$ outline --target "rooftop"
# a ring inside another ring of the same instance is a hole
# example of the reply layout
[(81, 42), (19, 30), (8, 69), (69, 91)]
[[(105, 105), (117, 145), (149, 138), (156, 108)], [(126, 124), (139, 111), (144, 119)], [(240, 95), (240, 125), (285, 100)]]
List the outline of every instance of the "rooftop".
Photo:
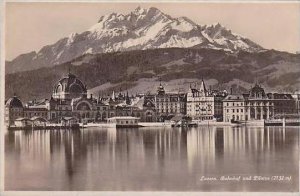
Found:
[(108, 120), (116, 119), (119, 120), (132, 120), (136, 119), (136, 120), (140, 119), (140, 118), (129, 116), (116, 116), (114, 117), (108, 118)]

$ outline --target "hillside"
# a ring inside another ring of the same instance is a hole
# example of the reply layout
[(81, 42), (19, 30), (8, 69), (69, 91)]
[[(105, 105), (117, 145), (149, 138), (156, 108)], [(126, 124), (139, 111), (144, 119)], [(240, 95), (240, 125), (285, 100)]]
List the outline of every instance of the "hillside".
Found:
[(293, 54), (271, 50), (259, 52), (251, 52), (241, 51), (237, 53), (227, 52), (223, 50), (188, 48), (168, 48), (161, 49), (130, 51), (101, 54), (86, 54), (68, 62), (52, 67), (46, 67), (30, 71), (18, 72), (20, 73), (7, 74), (5, 80), (5, 97), (8, 98), (14, 94), (21, 95), (21, 99), (25, 101), (36, 98), (49, 98), (52, 92), (52, 89), (55, 84), (63, 75), (67, 74), (69, 69), (83, 81), (94, 95), (110, 93), (112, 90), (119, 91), (120, 87), (124, 92), (125, 89), (132, 93), (154, 91), (158, 82), (158, 78), (161, 78), (162, 82), (169, 91), (179, 90), (184, 91), (192, 84), (203, 78), (207, 81), (207, 85), (213, 88), (228, 89), (232, 86), (237, 91), (242, 91), (249, 88), (256, 81), (260, 81), (267, 90), (289, 91), (298, 90), (300, 87), (300, 54)]

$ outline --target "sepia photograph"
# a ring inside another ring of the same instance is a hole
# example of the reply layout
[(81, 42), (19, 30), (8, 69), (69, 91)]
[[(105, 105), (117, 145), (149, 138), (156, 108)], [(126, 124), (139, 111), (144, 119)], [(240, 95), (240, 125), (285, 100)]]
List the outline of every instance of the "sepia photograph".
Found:
[(204, 1), (135, 1), (131, 2), (117, 1), (109, 2), (97, 1), (57, 2), (4, 1), (2, 5), (1, 36), (1, 102), (1, 195), (50, 195), (63, 194), (84, 195), (88, 193), (123, 195), (147, 195), (197, 194), (235, 194), (242, 195), (246, 193), (295, 195), (299, 194), (300, 68), (300, 1), (216, 1), (212, 2)]

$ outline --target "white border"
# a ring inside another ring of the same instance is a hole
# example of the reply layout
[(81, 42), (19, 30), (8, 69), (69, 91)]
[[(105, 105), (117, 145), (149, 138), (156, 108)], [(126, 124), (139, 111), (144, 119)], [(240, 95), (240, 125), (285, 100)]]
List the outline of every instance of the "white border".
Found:
[[(0, 69), (0, 135), (0, 196), (38, 196), (42, 195), (49, 196), (58, 196), (65, 195), (74, 196), (83, 195), (94, 196), (98, 195), (111, 196), (124, 195), (141, 196), (156, 196), (160, 195), (167, 196), (181, 196), (185, 195), (192, 196), (204, 195), (213, 196), (217, 195), (232, 196), (246, 195), (253, 196), (259, 195), (272, 196), (279, 196), (283, 195), (292, 196), (299, 196), (299, 189), (298, 192), (161, 192), (157, 191), (153, 192), (137, 192), (127, 191), (123, 192), (119, 191), (115, 192), (97, 191), (4, 191), (4, 175), (5, 171), (4, 166), (4, 131), (5, 127), (4, 122), (4, 112), (5, 90), (5, 20), (5, 2), (23, 2), (27, 3), (34, 2), (56, 2), (67, 3), (65, 2), (76, 3), (80, 2), (87, 3), (299, 3), (299, 13), (300, 11), (300, 0), (290, 0), (286, 1), (282, 0), (220, 0), (211, 0), (213, 1), (205, 0), (136, 0), (110, 0), (112, 1), (104, 0), (83, 0), (81, 1), (75, 0), (9, 0), (0, 0), (0, 42), (1, 46), (0, 55), (0, 60), (1, 64)], [(300, 147), (300, 126), (299, 128), (298, 150)], [(298, 152), (299, 158), (299, 167), (300, 165), (300, 156)], [(299, 179), (300, 177), (300, 167), (299, 169)], [(299, 180), (299, 188), (300, 190), (300, 178)]]

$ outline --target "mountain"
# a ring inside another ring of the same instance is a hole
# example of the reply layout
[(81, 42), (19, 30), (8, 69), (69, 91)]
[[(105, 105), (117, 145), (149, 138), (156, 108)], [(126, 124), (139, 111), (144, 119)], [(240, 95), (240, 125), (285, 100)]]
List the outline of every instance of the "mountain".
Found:
[(236, 53), (232, 53), (228, 51), (203, 48), (165, 48), (163, 49), (156, 49), (129, 51), (97, 54), (85, 54), (71, 61), (51, 67), (46, 67), (34, 70), (15, 73), (7, 74), (5, 78), (5, 95), (6, 99), (10, 97), (15, 93), (21, 96), (22, 101), (27, 101), (32, 99), (49, 98), (51, 95), (53, 87), (60, 78), (68, 73), (68, 69), (87, 85), (89, 93), (105, 95), (113, 90), (117, 91), (129, 91), (129, 94), (155, 92), (160, 78), (167, 91), (186, 91), (188, 87), (196, 82), (200, 82), (203, 77), (209, 87), (220, 90), (233, 88), (235, 92), (245, 92), (258, 80), (268, 92), (275, 90), (281, 92), (295, 91), (300, 89), (300, 54), (293, 54), (272, 50), (268, 50), (260, 52), (254, 52), (240, 51)]
[(51, 45), (45, 46), (38, 52), (33, 52), (21, 55), (11, 61), (6, 61), (6, 73), (12, 73), (29, 70), (37, 69), (43, 67), (49, 67), (70, 61), (77, 57), (87, 54), (92, 54), (114, 52), (120, 51), (143, 50), (162, 48), (190, 48), (188, 47), (202, 48), (221, 49), (233, 53), (243, 50), (249, 52), (257, 52), (263, 50), (261, 46), (242, 36), (234, 33), (220, 24), (206, 25), (200, 25), (185, 17), (173, 18), (157, 9), (152, 7), (148, 9), (138, 8), (126, 15), (115, 13), (102, 16), (96, 24), (86, 31), (82, 33), (73, 33)]

